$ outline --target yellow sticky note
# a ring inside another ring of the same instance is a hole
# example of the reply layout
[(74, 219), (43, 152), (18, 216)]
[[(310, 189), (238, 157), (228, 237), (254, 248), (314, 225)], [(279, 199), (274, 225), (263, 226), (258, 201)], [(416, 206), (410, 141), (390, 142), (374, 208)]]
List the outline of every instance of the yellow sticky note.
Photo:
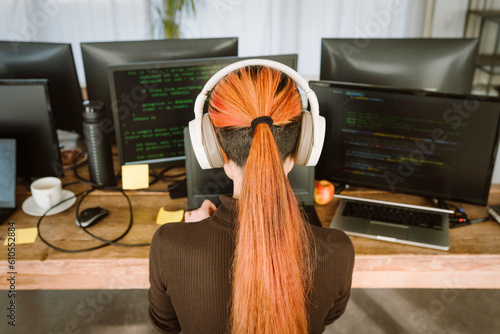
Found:
[[(17, 245), (21, 244), (34, 243), (36, 240), (38, 233), (36, 226), (31, 228), (28, 228), (16, 229), (15, 234), (15, 244)], [(9, 237), (7, 236), (5, 240), (3, 245), (5, 245), (6, 246), (9, 242)]]
[(149, 164), (141, 164), (139, 165), (122, 165), (122, 188), (126, 190), (143, 189), (149, 187)]
[(157, 224), (162, 225), (166, 223), (176, 222), (180, 222), (183, 220), (184, 214), (184, 210), (173, 211), (169, 211), (165, 210), (163, 207), (159, 210), (156, 222)]

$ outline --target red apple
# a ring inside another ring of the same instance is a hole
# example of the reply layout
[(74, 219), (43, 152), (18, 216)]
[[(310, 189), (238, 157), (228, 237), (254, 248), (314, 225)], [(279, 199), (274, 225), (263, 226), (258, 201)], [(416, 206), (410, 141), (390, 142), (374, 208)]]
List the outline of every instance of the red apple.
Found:
[(332, 183), (326, 180), (315, 181), (314, 198), (315, 203), (322, 205), (329, 203), (332, 199), (334, 195), (334, 190), (335, 192), (334, 186)]

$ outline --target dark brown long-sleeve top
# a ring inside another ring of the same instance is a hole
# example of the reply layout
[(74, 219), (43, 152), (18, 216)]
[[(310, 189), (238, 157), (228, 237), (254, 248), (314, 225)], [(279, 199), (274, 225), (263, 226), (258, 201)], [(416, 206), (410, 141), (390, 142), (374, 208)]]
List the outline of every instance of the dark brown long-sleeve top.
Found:
[[(230, 313), (231, 283), (230, 277), (232, 258), (235, 248), (236, 200), (228, 196), (221, 196), (222, 203), (213, 216), (196, 223), (186, 223), (166, 224), (159, 228), (153, 238), (150, 251), (150, 268), (149, 313), (153, 325), (162, 333), (177, 333), (182, 330), (184, 334), (215, 334), (228, 333), (228, 321)], [(345, 309), (349, 298), (354, 259), (354, 251), (351, 241), (342, 231), (312, 226), (317, 242), (317, 263), (315, 267), (313, 288), (309, 298), (309, 317), (311, 333), (322, 333), (325, 327), (341, 316)]]

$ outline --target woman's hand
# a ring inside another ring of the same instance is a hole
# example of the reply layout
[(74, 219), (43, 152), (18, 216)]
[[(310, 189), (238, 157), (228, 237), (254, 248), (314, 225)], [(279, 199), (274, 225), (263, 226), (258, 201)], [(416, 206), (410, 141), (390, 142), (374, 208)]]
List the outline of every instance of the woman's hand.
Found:
[(190, 222), (195, 222), (211, 217), (214, 213), (216, 209), (216, 207), (210, 200), (206, 199), (202, 204), (201, 207), (195, 210), (190, 211), (186, 211), (184, 216), (185, 222), (189, 223)]

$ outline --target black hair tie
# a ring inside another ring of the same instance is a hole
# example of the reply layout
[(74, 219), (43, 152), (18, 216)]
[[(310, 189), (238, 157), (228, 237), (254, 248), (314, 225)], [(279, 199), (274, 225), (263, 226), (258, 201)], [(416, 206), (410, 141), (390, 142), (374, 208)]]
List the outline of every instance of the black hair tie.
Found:
[(273, 124), (273, 120), (271, 117), (267, 116), (261, 116), (252, 120), (251, 125), (251, 126), (254, 132), (256, 126), (259, 124), (264, 123), (268, 124), (268, 125), (270, 128)]

